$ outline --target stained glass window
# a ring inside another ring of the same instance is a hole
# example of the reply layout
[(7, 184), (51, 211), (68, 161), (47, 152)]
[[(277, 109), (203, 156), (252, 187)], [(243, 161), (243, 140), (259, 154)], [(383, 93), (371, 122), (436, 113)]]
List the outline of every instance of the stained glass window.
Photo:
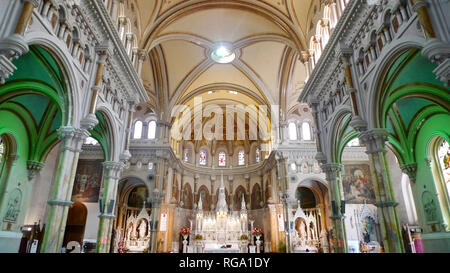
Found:
[(219, 155), (218, 162), (218, 166), (222, 167), (226, 166), (226, 156), (225, 152), (220, 152)]
[(133, 137), (135, 139), (141, 139), (142, 135), (143, 123), (141, 121), (137, 121), (135, 124), (134, 128), (134, 132)]
[(187, 162), (189, 161), (189, 151), (190, 150), (186, 149), (184, 151), (184, 161)]
[(256, 163), (259, 163), (260, 161), (260, 152), (259, 148), (256, 148), (255, 153), (255, 157)]
[(240, 166), (245, 165), (245, 155), (243, 150), (241, 150), (240, 152), (239, 150), (238, 157), (238, 165)]
[(289, 122), (289, 139), (292, 140), (297, 140), (297, 128), (295, 123), (291, 122), (290, 124)]
[(442, 140), (439, 145), (438, 154), (439, 164), (441, 168), (447, 192), (447, 194), (450, 198), (450, 153), (449, 144), (446, 140)]
[(199, 160), (199, 164), (202, 165), (206, 165), (207, 159), (206, 154), (207, 153), (203, 150), (200, 151)]
[(148, 139), (155, 139), (156, 135), (156, 122), (154, 121), (150, 121), (148, 125)]

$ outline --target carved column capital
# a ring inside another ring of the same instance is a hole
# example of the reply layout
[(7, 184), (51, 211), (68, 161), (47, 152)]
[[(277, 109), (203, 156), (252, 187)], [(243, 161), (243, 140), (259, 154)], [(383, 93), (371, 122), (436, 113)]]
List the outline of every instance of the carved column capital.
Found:
[(368, 154), (378, 153), (381, 152), (385, 152), (386, 143), (385, 145), (385, 143), (388, 139), (389, 134), (385, 129), (378, 128), (365, 131), (360, 133), (359, 138), (362, 144), (366, 146), (367, 151), (365, 152)]
[(408, 175), (411, 182), (415, 183), (416, 179), (417, 169), (417, 163), (411, 163), (413, 164), (408, 164), (400, 166), (402, 172)]
[(65, 150), (69, 150), (73, 152), (81, 152), (81, 146), (86, 139), (86, 138), (90, 136), (89, 132), (87, 130), (83, 129), (75, 128), (71, 126), (64, 126), (60, 128), (59, 128), (57, 132), (58, 132), (58, 136), (59, 138), (62, 142), (62, 149)]
[(31, 180), (42, 170), (45, 165), (45, 164), (41, 162), (35, 161), (29, 160), (31, 161), (27, 161), (27, 168), (28, 176), (28, 180)]
[(327, 181), (331, 182), (335, 182), (337, 177), (341, 172), (343, 168), (343, 166), (342, 164), (332, 163), (328, 163), (326, 164), (322, 164), (321, 167), (323, 171), (326, 175), (327, 179)]
[(124, 165), (122, 162), (108, 161), (107, 161), (102, 163), (103, 167), (105, 171), (105, 177), (108, 178), (118, 179), (120, 178), (120, 174), (122, 171), (124, 167)]

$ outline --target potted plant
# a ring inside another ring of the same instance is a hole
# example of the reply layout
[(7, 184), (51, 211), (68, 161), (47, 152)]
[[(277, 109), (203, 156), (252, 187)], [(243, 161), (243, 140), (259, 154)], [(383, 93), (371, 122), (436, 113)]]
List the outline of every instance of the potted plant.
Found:
[(194, 239), (195, 241), (199, 241), (203, 240), (203, 238), (201, 234), (196, 234), (198, 235), (195, 235)]

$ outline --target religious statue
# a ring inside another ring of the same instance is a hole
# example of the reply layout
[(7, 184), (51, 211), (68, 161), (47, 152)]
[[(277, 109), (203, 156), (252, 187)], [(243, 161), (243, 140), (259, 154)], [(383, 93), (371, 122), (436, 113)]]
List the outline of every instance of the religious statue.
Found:
[(147, 227), (147, 226), (144, 220), (142, 220), (138, 228), (139, 230), (139, 237), (140, 239), (144, 239), (146, 235)]

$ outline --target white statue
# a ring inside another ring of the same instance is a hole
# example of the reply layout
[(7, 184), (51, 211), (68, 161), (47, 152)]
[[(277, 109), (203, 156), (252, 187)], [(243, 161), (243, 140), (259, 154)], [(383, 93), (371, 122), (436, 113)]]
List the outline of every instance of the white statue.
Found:
[(143, 220), (139, 226), (139, 237), (140, 239), (144, 239), (145, 237), (145, 236), (147, 229), (145, 221)]

